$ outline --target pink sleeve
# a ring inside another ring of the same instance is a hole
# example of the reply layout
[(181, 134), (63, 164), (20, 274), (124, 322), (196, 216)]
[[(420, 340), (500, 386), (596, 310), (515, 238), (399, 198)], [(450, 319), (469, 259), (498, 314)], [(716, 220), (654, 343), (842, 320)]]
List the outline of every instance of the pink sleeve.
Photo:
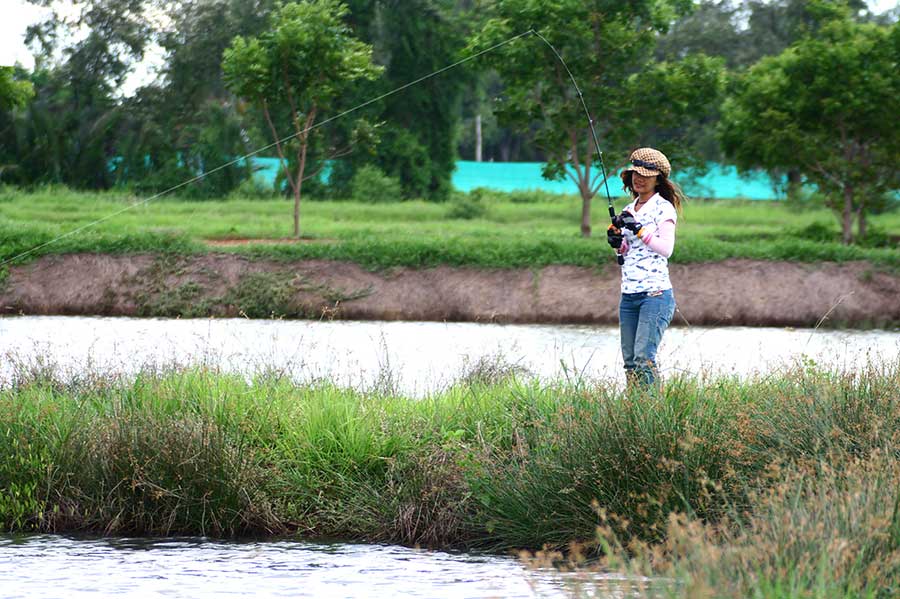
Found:
[(643, 235), (641, 239), (651, 250), (667, 258), (671, 256), (674, 249), (676, 223), (671, 220), (666, 220), (660, 224), (656, 230)]

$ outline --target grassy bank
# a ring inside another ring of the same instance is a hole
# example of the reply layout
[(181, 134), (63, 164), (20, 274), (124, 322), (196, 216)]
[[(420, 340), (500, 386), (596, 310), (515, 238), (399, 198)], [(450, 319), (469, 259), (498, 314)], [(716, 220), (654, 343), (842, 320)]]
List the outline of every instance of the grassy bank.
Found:
[[(604, 201), (594, 206), (595, 239), (583, 239), (579, 236), (580, 202), (576, 197), (521, 193), (460, 196), (457, 201), (441, 204), (421, 202), (369, 203), (309, 201), (302, 206), (303, 243), (215, 248), (255, 256), (289, 260), (319, 258), (353, 261), (373, 270), (398, 266), (426, 267), (445, 265), (511, 268), (566, 264), (585, 266), (614, 263), (603, 236), (607, 223)], [(900, 212), (871, 217), (872, 234), (867, 245), (846, 247), (840, 244), (835, 217), (825, 209), (792, 210), (782, 202), (698, 201), (687, 206), (679, 226), (679, 242), (672, 261), (686, 263), (744, 258), (813, 262), (863, 260), (892, 269), (900, 268), (900, 249), (887, 232), (900, 232)], [(34, 255), (88, 251), (119, 253), (152, 251), (186, 253), (211, 251), (204, 241), (235, 239), (279, 239), (291, 236), (291, 204), (283, 199), (254, 200), (237, 198), (219, 201), (188, 202), (164, 198), (130, 209), (39, 251)], [(75, 229), (123, 210), (141, 199), (119, 193), (80, 193), (60, 188), (49, 188), (30, 193), (0, 188), (0, 259), (7, 259)], [(621, 209), (626, 201), (619, 197), (616, 206)]]
[(0, 525), (7, 530), (90, 531), (114, 534), (281, 534), (465, 548), (560, 548), (579, 540), (592, 553), (602, 547), (617, 569), (675, 576), (677, 592), (713, 587), (715, 596), (745, 596), (743, 589), (763, 589), (761, 596), (886, 596), (900, 585), (900, 362), (847, 373), (821, 372), (812, 365), (754, 380), (682, 378), (670, 380), (660, 397), (626, 396), (610, 385), (573, 383), (546, 385), (496, 376), (497, 368), (472, 372), (455, 387), (427, 399), (413, 400), (381, 392), (357, 392), (324, 385), (300, 387), (273, 372), (250, 381), (211, 370), (146, 371), (132, 380), (84, 377), (64, 382), (49, 372), (22, 367), (0, 393)]

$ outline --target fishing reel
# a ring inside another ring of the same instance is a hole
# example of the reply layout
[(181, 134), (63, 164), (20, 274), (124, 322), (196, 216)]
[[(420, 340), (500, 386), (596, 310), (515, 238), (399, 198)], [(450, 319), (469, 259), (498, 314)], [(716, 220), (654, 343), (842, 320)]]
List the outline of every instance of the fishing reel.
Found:
[(643, 226), (632, 214), (624, 210), (622, 213), (611, 217), (611, 227), (619, 231), (620, 232), (626, 229), (629, 230), (637, 236), (640, 237)]
[[(607, 230), (607, 239), (610, 246), (617, 250), (620, 248), (624, 239), (624, 230), (629, 230), (639, 237), (642, 229), (641, 223), (636, 220), (633, 215), (625, 211), (618, 215), (614, 214), (614, 210), (611, 206), (609, 210), (611, 222)], [(617, 254), (617, 261), (619, 265), (624, 264), (624, 259), (621, 254)]]

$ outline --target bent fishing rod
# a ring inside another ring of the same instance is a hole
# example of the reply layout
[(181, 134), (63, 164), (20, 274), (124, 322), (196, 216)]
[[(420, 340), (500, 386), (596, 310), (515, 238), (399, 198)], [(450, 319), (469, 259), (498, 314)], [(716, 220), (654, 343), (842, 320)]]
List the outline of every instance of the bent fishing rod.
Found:
[[(542, 35), (537, 31), (532, 29), (525, 33), (532, 33), (544, 42), (552, 51), (565, 69), (577, 93), (583, 109), (587, 118), (592, 137), (598, 156), (598, 160), (608, 202), (608, 212), (612, 223), (615, 224), (616, 215), (615, 210), (608, 186), (607, 174), (603, 160), (603, 154), (594, 125), (594, 121), (584, 99), (582, 92), (573, 74), (560, 54), (552, 44)], [(622, 255), (617, 253), (617, 262), (620, 266), (624, 264), (624, 259)]]
[[(95, 226), (134, 208), (139, 207), (188, 185), (201, 180), (217, 172), (246, 160), (263, 152), (346, 116), (379, 101), (425, 81), (502, 47), (528, 35), (535, 35), (549, 47), (566, 71), (578, 96), (587, 119), (593, 142), (598, 155), (598, 159), (608, 202), (608, 211), (612, 221), (616, 216), (612, 199), (608, 189), (607, 174), (603, 160), (603, 154), (590, 112), (575, 78), (562, 56), (550, 42), (534, 28), (528, 30), (410, 82), (319, 122), (301, 131), (269, 144), (180, 183), (96, 220), (76, 228), (26, 251), (0, 262), (1, 267), (32, 254), (67, 237)], [(617, 255), (618, 264), (623, 264), (622, 255)]]

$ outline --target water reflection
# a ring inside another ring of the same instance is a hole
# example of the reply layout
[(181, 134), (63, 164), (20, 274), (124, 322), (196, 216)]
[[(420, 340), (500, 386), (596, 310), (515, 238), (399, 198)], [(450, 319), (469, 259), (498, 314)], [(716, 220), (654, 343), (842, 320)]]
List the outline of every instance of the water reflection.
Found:
[(636, 597), (649, 595), (638, 590), (647, 584), (617, 576), (585, 572), (565, 574), (552, 569), (530, 570), (515, 558), (495, 556), (422, 551), (403, 547), (356, 544), (315, 544), (286, 541), (237, 543), (194, 539), (76, 539), (51, 535), (29, 536), (0, 536), (0, 593), (3, 597), (36, 599), (122, 596), (195, 598), (233, 596), (274, 597), (424, 597), (432, 598), (547, 597)]
[[(386, 382), (406, 393), (421, 394), (447, 386), (482, 359), (501, 360), (544, 378), (575, 377), (620, 379), (621, 359), (617, 328), (611, 327), (412, 322), (296, 321), (227, 319), (184, 320), (76, 317), (0, 317), (0, 356), (51, 362), (73, 372), (132, 372), (144, 365), (190, 364), (205, 363), (248, 374), (271, 368), (283, 371), (300, 381), (327, 379), (345, 386), (367, 387)], [(856, 368), (868, 360), (895, 360), (900, 353), (900, 331), (844, 331), (734, 327), (713, 328), (675, 327), (667, 331), (658, 355), (664, 375), (681, 372), (745, 376), (804, 360), (845, 368)], [(11, 367), (9, 358), (0, 365), (0, 377), (8, 376)]]

